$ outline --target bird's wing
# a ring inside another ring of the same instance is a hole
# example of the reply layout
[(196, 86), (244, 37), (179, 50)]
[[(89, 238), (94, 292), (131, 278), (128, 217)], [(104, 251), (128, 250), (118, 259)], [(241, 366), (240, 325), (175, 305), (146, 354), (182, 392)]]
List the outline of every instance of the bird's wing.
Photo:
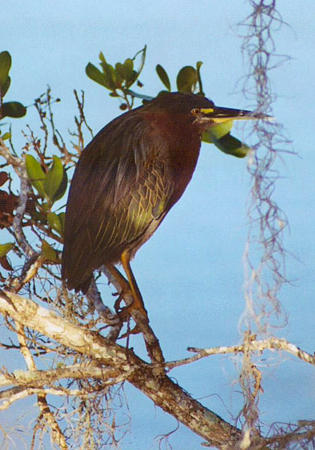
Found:
[(104, 264), (117, 262), (123, 250), (129, 248), (134, 251), (152, 234), (167, 212), (174, 187), (168, 168), (168, 162), (165, 158), (166, 152), (160, 137), (154, 136), (147, 121), (137, 114), (127, 113), (109, 124), (96, 136), (83, 152), (73, 178), (68, 200), (65, 228), (63, 260), (63, 276), (67, 281), (69, 288), (79, 289), (88, 282), (94, 270)]

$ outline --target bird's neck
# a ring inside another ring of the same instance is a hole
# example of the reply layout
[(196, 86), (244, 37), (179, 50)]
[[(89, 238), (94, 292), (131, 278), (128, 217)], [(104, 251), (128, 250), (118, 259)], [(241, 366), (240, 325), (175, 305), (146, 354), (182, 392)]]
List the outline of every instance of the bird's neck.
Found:
[(152, 132), (157, 138), (161, 139), (161, 148), (163, 148), (163, 157), (167, 162), (168, 166), (172, 173), (175, 182), (174, 203), (180, 198), (191, 178), (195, 169), (198, 159), (201, 141), (200, 132), (194, 124), (192, 119), (186, 114), (173, 114), (159, 112), (157, 113), (150, 112), (149, 120), (152, 128)]

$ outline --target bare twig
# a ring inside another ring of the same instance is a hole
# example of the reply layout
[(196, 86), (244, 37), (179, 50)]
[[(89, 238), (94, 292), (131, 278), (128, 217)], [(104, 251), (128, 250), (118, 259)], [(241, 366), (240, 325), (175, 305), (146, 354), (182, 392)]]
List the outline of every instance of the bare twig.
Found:
[(79, 112), (79, 117), (78, 119), (75, 115), (75, 121), (77, 128), (78, 135), (79, 147), (82, 151), (84, 147), (84, 139), (82, 129), (83, 125), (86, 125), (85, 126), (89, 132), (89, 133), (92, 139), (93, 137), (93, 132), (90, 126), (88, 125), (84, 110), (85, 100), (84, 90), (83, 92), (81, 89), (81, 97), (79, 97), (79, 95), (76, 89), (73, 90), (74, 94), (77, 105)]
[(26, 208), (29, 192), (30, 187), (29, 186), (28, 178), (26, 172), (25, 166), (24, 164), (19, 167), (20, 189), (19, 204), (16, 209), (15, 216), (13, 222), (13, 228), (17, 242), (27, 257), (30, 258), (34, 256), (35, 252), (29, 244), (24, 234), (22, 227), (22, 222)]
[(295, 448), (299, 448), (307, 450), (315, 448), (315, 421), (300, 420), (302, 421), (298, 421), (297, 425), (285, 424), (278, 424), (276, 423), (272, 425), (270, 432), (273, 435), (265, 440), (272, 448), (281, 449)]
[[(250, 351), (255, 352), (262, 352), (266, 350), (276, 350), (285, 351), (310, 364), (315, 365), (315, 355), (310, 354), (284, 339), (272, 337), (264, 340), (251, 340), (249, 346)], [(164, 366), (170, 370), (176, 367), (192, 363), (206, 357), (214, 355), (231, 354), (244, 353), (245, 349), (244, 343), (240, 345), (230, 346), (223, 346), (205, 349), (201, 349), (193, 347), (189, 347), (187, 350), (198, 354), (197, 355), (179, 360), (167, 362)]]

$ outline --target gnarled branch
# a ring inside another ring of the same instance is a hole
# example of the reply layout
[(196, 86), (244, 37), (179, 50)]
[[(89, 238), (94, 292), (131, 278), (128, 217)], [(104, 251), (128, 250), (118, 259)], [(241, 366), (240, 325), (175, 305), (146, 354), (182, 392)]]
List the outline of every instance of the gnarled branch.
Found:
[(153, 364), (148, 364), (135, 355), (132, 349), (126, 349), (96, 333), (73, 324), (54, 313), (36, 304), (30, 300), (13, 293), (0, 291), (0, 312), (4, 315), (9, 315), (17, 322), (22, 322), (24, 326), (31, 328), (91, 359), (100, 366), (117, 370), (132, 384), (139, 389), (157, 405), (170, 414), (213, 445), (221, 447), (225, 445), (233, 445), (241, 439), (241, 432), (195, 400), (186, 392)]

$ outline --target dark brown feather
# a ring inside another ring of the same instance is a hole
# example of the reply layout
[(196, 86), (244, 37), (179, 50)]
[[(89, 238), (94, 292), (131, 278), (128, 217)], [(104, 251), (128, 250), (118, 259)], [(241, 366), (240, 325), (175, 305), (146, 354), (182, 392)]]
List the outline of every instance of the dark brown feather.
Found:
[(199, 153), (200, 143), (199, 131), (193, 124), (193, 119), (189, 111), (195, 107), (208, 107), (212, 105), (210, 101), (202, 97), (179, 94), (168, 94), (162, 100), (158, 98), (149, 104), (129, 112), (115, 119), (100, 131), (83, 152), (76, 169), (71, 185), (66, 214), (62, 275), (69, 288), (86, 291), (93, 271), (104, 264), (119, 262), (122, 252), (127, 249), (134, 255), (137, 250), (153, 233), (174, 203), (178, 200), (184, 191), (193, 173)]

